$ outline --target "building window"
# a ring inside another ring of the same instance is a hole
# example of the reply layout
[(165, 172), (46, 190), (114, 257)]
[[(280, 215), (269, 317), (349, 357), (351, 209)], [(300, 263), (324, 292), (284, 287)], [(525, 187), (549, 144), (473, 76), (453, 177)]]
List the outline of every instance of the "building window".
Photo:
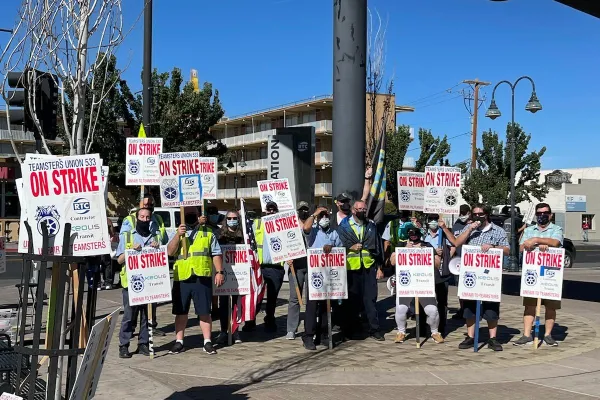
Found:
[(582, 217), (582, 229), (586, 223), (587, 225), (589, 230), (595, 230), (595, 215), (593, 214), (583, 214)]
[(11, 218), (20, 219), (20, 205), (16, 188), (16, 184), (13, 182), (4, 182), (2, 185), (3, 196), (2, 197), (3, 200), (2, 205), (2, 218)]

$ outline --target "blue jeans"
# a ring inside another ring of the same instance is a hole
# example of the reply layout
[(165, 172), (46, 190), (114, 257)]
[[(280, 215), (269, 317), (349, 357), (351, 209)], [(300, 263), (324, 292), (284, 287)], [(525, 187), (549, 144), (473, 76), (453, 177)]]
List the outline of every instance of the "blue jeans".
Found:
[(119, 346), (128, 346), (133, 336), (134, 328), (134, 311), (140, 316), (140, 327), (138, 339), (138, 344), (148, 344), (149, 340), (147, 305), (136, 306), (132, 307), (129, 305), (128, 290), (126, 289), (122, 289), (123, 303), (124, 309), (121, 326), (119, 334)]

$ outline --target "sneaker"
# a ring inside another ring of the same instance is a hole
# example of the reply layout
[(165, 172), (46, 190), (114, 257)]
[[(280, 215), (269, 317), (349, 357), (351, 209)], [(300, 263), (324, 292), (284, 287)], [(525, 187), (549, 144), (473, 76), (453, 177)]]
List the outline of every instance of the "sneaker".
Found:
[(256, 322), (254, 321), (246, 321), (242, 329), (242, 332), (253, 332), (256, 328)]
[(489, 348), (496, 352), (503, 351), (503, 348), (499, 341), (495, 338), (490, 338), (488, 341), (488, 348)]
[(119, 346), (119, 358), (127, 359), (132, 357), (131, 353), (129, 353), (129, 351), (128, 346)]
[(558, 343), (551, 337), (553, 336), (548, 335), (546, 336), (545, 336), (543, 340), (546, 344), (547, 345), (553, 347), (557, 347), (558, 345)]
[(182, 343), (176, 341), (175, 343), (169, 352), (169, 354), (178, 354), (184, 351), (184, 347)]
[(379, 331), (375, 331), (370, 334), (370, 337), (376, 340), (377, 341), (385, 341), (385, 338), (383, 334)]
[(288, 332), (286, 336), (286, 339), (289, 340), (293, 340), (297, 337), (296, 336), (295, 332)]
[(518, 346), (529, 345), (533, 344), (533, 339), (531, 336), (527, 336), (523, 335), (517, 340), (513, 342), (513, 345)]
[(444, 343), (444, 339), (440, 333), (438, 332), (433, 334), (432, 333), (431, 337), (435, 343), (440, 344), (440, 343)]
[(217, 352), (214, 348), (211, 342), (207, 342), (203, 347), (203, 351), (208, 354), (212, 355), (217, 354)]
[(404, 332), (398, 332), (395, 337), (394, 343), (402, 343), (405, 341), (406, 335)]
[(228, 342), (228, 333), (226, 332), (220, 332), (216, 339), (215, 338), (215, 343), (219, 345), (226, 345)]
[(312, 338), (307, 336), (302, 338), (303, 342), (303, 345), (306, 350), (314, 351), (318, 349), (317, 348)]
[(239, 331), (235, 330), (237, 331), (233, 333), (232, 337), (235, 344), (241, 344), (242, 342), (239, 332)]
[(144, 356), (150, 356), (150, 352), (149, 348), (147, 344), (139, 344), (138, 347), (137, 353)]
[(459, 349), (468, 349), (473, 347), (475, 343), (474, 340), (475, 339), (468, 336), (458, 345)]

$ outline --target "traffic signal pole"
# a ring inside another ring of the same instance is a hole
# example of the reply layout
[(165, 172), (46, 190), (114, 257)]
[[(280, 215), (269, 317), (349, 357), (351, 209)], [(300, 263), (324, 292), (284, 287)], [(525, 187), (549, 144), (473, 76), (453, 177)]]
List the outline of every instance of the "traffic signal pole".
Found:
[(367, 0), (334, 0), (333, 43), (333, 153), (334, 161), (332, 174), (333, 178), (333, 196), (343, 192), (349, 193), (356, 201), (361, 198), (364, 184), (365, 162), (366, 100), (367, 21)]

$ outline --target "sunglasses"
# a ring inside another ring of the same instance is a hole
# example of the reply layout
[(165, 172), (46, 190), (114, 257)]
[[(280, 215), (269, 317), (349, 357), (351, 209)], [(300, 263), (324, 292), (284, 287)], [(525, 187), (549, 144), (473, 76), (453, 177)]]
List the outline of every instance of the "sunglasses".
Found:
[(536, 216), (549, 215), (552, 213), (548, 211), (544, 211), (542, 212), (536, 212)]
[(236, 217), (227, 217), (227, 220), (238, 220), (238, 218)]
[(484, 213), (474, 213), (473, 215), (479, 217), (487, 215)]

